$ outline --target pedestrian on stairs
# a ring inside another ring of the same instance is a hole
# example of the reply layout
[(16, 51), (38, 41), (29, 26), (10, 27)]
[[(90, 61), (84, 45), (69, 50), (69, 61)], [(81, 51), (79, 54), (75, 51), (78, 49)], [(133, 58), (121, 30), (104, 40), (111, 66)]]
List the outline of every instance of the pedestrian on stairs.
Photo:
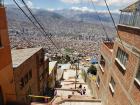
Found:
[(86, 88), (84, 87), (83, 91), (83, 95), (87, 94), (86, 93)]

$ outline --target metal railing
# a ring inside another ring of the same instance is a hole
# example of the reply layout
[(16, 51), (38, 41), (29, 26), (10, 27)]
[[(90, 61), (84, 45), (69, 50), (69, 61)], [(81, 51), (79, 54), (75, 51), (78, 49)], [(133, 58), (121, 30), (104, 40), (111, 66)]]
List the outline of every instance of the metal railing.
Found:
[(120, 18), (119, 24), (122, 24), (130, 26), (140, 27), (140, 11), (135, 11), (137, 12), (122, 12)]
[(122, 10), (121, 11), (120, 19), (119, 23), (122, 24), (130, 26), (139, 27), (140, 27), (140, 0), (137, 1), (137, 2), (129, 6)]

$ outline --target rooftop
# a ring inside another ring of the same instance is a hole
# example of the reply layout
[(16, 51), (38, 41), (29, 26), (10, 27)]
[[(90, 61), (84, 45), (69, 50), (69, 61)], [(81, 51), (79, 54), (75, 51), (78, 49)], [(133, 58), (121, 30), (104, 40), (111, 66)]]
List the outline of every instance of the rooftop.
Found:
[(49, 74), (51, 74), (52, 70), (53, 70), (57, 62), (58, 61), (51, 61), (53, 62), (49, 62)]
[(13, 50), (11, 51), (12, 55), (12, 58), (13, 68), (17, 68), (19, 66), (33, 55), (38, 52), (38, 51), (42, 49), (41, 47), (37, 48), (31, 48), (23, 49)]

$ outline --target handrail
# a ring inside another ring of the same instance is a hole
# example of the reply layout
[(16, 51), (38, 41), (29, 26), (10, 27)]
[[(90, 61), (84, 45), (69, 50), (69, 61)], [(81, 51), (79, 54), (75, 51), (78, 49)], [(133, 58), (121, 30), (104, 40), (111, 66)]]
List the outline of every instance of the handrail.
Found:
[(52, 104), (54, 101), (58, 96), (54, 96), (54, 98), (48, 103), (46, 104), (48, 105), (52, 105)]
[(101, 102), (101, 100), (99, 99), (92, 99), (88, 100), (78, 99), (63, 99), (63, 100), (55, 104), (61, 104), (65, 102)]

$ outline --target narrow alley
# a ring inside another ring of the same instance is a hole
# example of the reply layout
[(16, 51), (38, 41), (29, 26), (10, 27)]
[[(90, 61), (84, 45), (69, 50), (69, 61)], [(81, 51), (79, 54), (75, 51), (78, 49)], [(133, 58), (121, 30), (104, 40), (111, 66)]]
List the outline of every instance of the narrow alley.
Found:
[[(69, 68), (64, 70), (63, 79), (61, 82), (61, 88), (56, 88), (56, 95), (53, 101), (52, 102), (53, 105), (59, 104), (64, 105), (79, 105), (77, 104), (85, 105), (83, 104), (90, 105), (101, 105), (101, 101), (99, 100), (97, 100), (93, 97), (92, 96), (90, 90), (87, 85), (84, 81), (81, 74), (82, 74), (81, 70), (77, 70), (77, 71), (69, 66)], [(81, 94), (81, 90), (83, 90), (85, 86), (86, 90), (86, 91), (85, 95)], [(79, 87), (81, 83), (82, 88), (80, 89)], [(76, 75), (76, 71), (78, 75), (76, 76)], [(76, 78), (74, 77), (78, 77)]]

